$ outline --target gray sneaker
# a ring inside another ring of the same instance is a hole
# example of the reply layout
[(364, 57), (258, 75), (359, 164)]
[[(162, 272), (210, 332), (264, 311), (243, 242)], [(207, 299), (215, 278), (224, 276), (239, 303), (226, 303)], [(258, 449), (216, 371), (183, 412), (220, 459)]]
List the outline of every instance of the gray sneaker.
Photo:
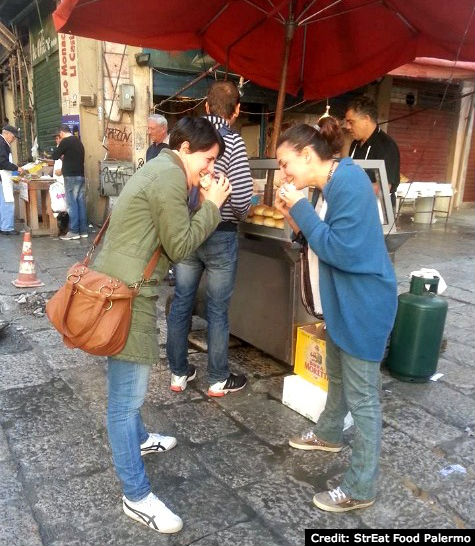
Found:
[(317, 437), (311, 429), (310, 431), (303, 433), (299, 436), (297, 436), (290, 438), (288, 444), (292, 447), (303, 450), (319, 450), (333, 452), (340, 452), (343, 448), (343, 444), (336, 444), (325, 441)]
[(80, 235), (79, 233), (67, 232), (66, 235), (65, 235), (58, 237), (62, 240), (73, 240), (80, 239)]
[(332, 490), (316, 494), (313, 498), (313, 503), (319, 508), (325, 511), (334, 512), (344, 512), (356, 509), (366, 508), (372, 505), (375, 501), (375, 499), (367, 500), (360, 500), (347, 497), (340, 487), (338, 487)]

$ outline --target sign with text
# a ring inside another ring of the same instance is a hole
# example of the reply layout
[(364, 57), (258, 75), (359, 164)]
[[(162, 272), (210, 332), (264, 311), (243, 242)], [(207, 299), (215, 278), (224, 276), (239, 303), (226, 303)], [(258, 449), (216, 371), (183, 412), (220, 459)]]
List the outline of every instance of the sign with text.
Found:
[(59, 52), (60, 70), (61, 92), (62, 115), (79, 115), (79, 88), (78, 69), (77, 46), (77, 39), (75, 35), (61, 33), (59, 36)]

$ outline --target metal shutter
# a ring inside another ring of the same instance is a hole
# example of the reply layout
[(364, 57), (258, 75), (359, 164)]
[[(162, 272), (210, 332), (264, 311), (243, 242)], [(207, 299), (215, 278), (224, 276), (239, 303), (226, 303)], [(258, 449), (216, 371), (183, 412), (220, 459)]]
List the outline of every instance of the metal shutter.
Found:
[(59, 57), (58, 52), (54, 52), (47, 58), (33, 67), (34, 79), (34, 94), (36, 115), (38, 146), (40, 152), (45, 151), (50, 152), (55, 145), (54, 137), (61, 123), (60, 81), (59, 70)]

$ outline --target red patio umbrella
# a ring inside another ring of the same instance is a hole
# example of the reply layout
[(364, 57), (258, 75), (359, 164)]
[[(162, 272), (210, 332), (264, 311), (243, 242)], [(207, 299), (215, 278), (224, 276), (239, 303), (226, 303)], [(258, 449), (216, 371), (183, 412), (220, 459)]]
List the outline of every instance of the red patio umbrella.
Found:
[(295, 94), (302, 88), (306, 99), (316, 99), (336, 95), (364, 84), (417, 57), (436, 57), (452, 60), (475, 61), (473, 12), (475, 4), (473, 0), (339, 0), (180, 0), (62, 0), (53, 16), (58, 31), (137, 46), (168, 50), (203, 49), (219, 62), (256, 83), (277, 90), (280, 84), (285, 34), (293, 34), (286, 86), (287, 92)]
[(285, 92), (296, 94), (301, 88), (306, 99), (330, 97), (361, 86), (418, 57), (433, 57), (462, 61), (475, 61), (474, 32), (475, 0), (291, 0), (62, 0), (53, 15), (56, 30), (98, 39), (163, 50), (203, 49), (224, 66), (258, 84), (279, 90), (271, 149), (273, 155), (280, 130)]

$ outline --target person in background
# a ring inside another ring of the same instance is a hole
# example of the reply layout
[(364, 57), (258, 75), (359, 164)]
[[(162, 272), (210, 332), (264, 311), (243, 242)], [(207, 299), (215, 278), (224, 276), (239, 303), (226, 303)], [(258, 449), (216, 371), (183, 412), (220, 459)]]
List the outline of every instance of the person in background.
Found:
[(253, 185), (245, 145), (239, 134), (231, 130), (232, 123), (237, 119), (240, 109), (240, 94), (233, 81), (217, 81), (211, 85), (207, 98), (206, 107), (207, 117), (224, 138), (225, 150), (223, 157), (216, 163), (216, 171), (224, 174), (229, 180), (232, 187), (232, 195), (220, 210), (222, 220), (213, 234), (185, 260), (176, 265), (176, 278), (175, 293), (168, 317), (167, 355), (171, 373), (171, 390), (178, 392), (185, 390), (187, 383), (196, 377), (196, 368), (188, 362), (187, 340), (196, 294), (202, 274), (206, 270), (206, 306), (208, 354), (208, 376), (209, 384), (208, 395), (218, 397), (238, 391), (246, 386), (246, 376), (230, 373), (228, 361), (229, 326), (228, 319), (228, 310), (235, 283), (238, 254), (238, 238), (237, 227), (238, 221), (246, 216), (252, 195)]
[(124, 495), (122, 501), (123, 510), (130, 517), (161, 533), (173, 533), (182, 529), (182, 520), (170, 510), (154, 494), (145, 471), (143, 455), (166, 452), (177, 444), (174, 437), (146, 431), (140, 412), (146, 394), (151, 367), (160, 359), (156, 327), (157, 313), (158, 283), (169, 266), (169, 260), (179, 261), (184, 259), (200, 245), (215, 229), (220, 221), (219, 208), (231, 192), (230, 184), (224, 177), (212, 182), (207, 191), (202, 190), (202, 206), (190, 219), (188, 207), (188, 194), (192, 187), (198, 187), (201, 174), (213, 174), (215, 161), (224, 152), (224, 143), (215, 128), (206, 119), (185, 117), (177, 122), (170, 136), (170, 149), (163, 150), (157, 158), (146, 164), (131, 177), (120, 194), (113, 209), (103, 246), (93, 265), (94, 269), (120, 279), (128, 285), (135, 283), (141, 278), (145, 267), (159, 244), (162, 250), (153, 279), (143, 285), (138, 296), (134, 299), (132, 321), (126, 344), (121, 353), (108, 357), (107, 371), (108, 393), (107, 428), (116, 472), (121, 482)]
[(72, 135), (68, 125), (62, 124), (59, 130), (59, 135), (60, 139), (59, 144), (52, 154), (54, 160), (62, 158), (62, 174), (64, 178), (66, 197), (70, 223), (69, 230), (65, 235), (59, 237), (63, 240), (72, 240), (88, 237), (88, 227), (86, 211), (84, 167), (84, 147), (78, 137)]
[(169, 148), (168, 144), (164, 141), (167, 139), (168, 124), (166, 118), (163, 116), (158, 114), (154, 114), (149, 116), (147, 124), (147, 130), (150, 140), (150, 145), (146, 152), (146, 162), (148, 162), (159, 154), (162, 149)]
[(11, 145), (16, 138), (19, 138), (19, 129), (10, 125), (5, 125), (0, 135), (0, 178), (1, 182), (0, 193), (0, 233), (3, 235), (18, 235), (19, 233), (14, 227), (14, 200), (12, 178), (12, 173), (16, 171), (23, 173), (22, 169), (12, 162)]
[[(297, 449), (336, 452), (343, 450), (343, 429), (345, 416), (349, 410), (354, 420), (355, 434), (350, 465), (338, 487), (315, 495), (313, 501), (318, 508), (332, 512), (342, 512), (370, 506), (375, 502), (381, 442), (382, 417), (379, 397), (380, 365), (395, 317), (397, 305), (397, 290), (395, 274), (387, 252), (377, 206), (377, 200), (367, 174), (349, 158), (338, 160), (333, 157), (335, 140), (341, 138), (339, 126), (335, 125), (334, 131), (323, 131), (318, 127), (301, 124), (285, 132), (278, 141), (277, 158), (286, 182), (277, 196), (275, 204), (287, 218), (295, 231), (301, 231), (319, 260), (319, 281), (321, 302), (326, 325), (326, 368), (329, 384), (326, 406), (314, 428), (289, 440), (290, 446)], [(327, 207), (323, 221), (300, 189), (315, 185), (323, 194)]]
[[(62, 160), (63, 159), (59, 158), (54, 161), (53, 170), (53, 177), (64, 184), (64, 179), (62, 173)], [(58, 147), (61, 140), (59, 133), (55, 135), (55, 139), (56, 147)]]
[[(354, 139), (350, 146), (349, 156), (354, 159), (382, 159), (385, 163), (392, 205), (394, 209), (396, 203), (396, 191), (400, 181), (400, 155), (398, 146), (392, 138), (378, 127), (378, 116), (376, 104), (372, 99), (366, 96), (361, 96), (354, 99), (348, 104), (345, 116), (346, 126)], [(373, 187), (376, 194), (379, 190), (373, 180)]]

